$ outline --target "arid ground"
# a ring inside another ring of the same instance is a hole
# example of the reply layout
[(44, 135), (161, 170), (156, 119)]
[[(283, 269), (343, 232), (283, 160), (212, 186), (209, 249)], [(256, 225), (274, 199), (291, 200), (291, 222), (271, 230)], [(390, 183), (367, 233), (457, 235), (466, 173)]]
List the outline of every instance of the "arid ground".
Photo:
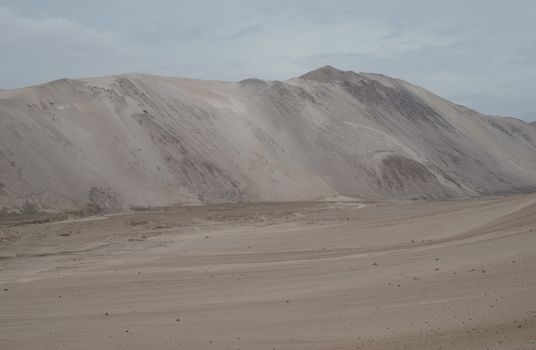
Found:
[(79, 218), (48, 222), (42, 218), (3, 217), (0, 228), (0, 349), (402, 349), (536, 349), (536, 194), (512, 197), (448, 201), (346, 202), (324, 202), (217, 205), (175, 208), (99, 217)]

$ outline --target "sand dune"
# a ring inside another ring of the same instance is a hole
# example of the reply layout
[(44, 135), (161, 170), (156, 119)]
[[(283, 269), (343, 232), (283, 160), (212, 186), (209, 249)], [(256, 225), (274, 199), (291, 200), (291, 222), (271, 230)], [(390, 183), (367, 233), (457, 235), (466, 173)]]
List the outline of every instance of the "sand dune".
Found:
[(536, 130), (520, 120), (486, 116), (447, 101), (407, 82), (376, 74), (343, 72), (328, 66), (284, 82), (250, 79), (239, 82), (208, 81), (139, 75), (126, 75), (75, 80), (64, 79), (23, 89), (0, 92), (0, 210), (25, 212), (79, 210), (92, 213), (125, 211), (133, 207), (164, 206), (179, 203), (194, 203), (311, 200), (341, 196), (379, 200), (394, 198), (458, 198), (494, 194), (535, 191), (536, 184)]
[(402, 201), (390, 203), (326, 202), (281, 203), (248, 205), (214, 205), (26, 225), (3, 222), (0, 267), (0, 344), (7, 349), (329, 349), (536, 349), (536, 220), (536, 196), (525, 196), (448, 201)]

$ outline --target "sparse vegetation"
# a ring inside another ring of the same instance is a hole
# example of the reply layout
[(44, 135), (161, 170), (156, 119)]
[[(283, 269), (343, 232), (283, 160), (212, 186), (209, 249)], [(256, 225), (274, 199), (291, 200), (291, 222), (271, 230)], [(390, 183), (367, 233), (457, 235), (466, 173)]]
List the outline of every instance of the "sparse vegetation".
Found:
[(90, 215), (101, 215), (107, 213), (117, 212), (121, 210), (121, 206), (119, 202), (117, 193), (116, 193), (109, 188), (104, 188), (96, 186), (92, 186), (88, 194), (89, 200), (86, 206), (85, 214)]
[(34, 203), (32, 203), (28, 201), (26, 201), (21, 208), (21, 213), (25, 215), (34, 215), (38, 213), (38, 206)]

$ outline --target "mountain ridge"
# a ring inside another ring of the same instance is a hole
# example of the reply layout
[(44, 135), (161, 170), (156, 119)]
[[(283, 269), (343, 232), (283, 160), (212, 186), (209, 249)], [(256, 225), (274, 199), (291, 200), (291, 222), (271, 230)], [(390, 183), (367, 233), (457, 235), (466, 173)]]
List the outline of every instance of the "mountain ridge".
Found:
[(286, 81), (243, 80), (237, 83), (136, 74), (80, 79), (64, 79), (21, 89), (0, 92), (1, 129), (0, 134), (0, 209), (19, 210), (25, 206), (50, 211), (81, 209), (97, 212), (114, 212), (136, 207), (219, 202), (313, 200), (340, 195), (370, 199), (409, 198), (453, 198), (536, 191), (536, 131), (527, 129), (524, 121), (486, 116), (448, 101), (412, 84), (379, 74), (347, 72), (326, 66)]

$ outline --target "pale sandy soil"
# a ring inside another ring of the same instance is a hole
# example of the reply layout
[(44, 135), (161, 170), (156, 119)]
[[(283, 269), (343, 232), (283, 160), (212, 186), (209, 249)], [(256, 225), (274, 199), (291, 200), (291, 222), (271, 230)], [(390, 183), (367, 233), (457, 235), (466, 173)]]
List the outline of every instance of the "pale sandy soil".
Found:
[(14, 221), (4, 220), (0, 228), (0, 349), (527, 349), (536, 349), (536, 195), (455, 201), (414, 201), (391, 203), (307, 203), (205, 206), (38, 224), (15, 225)]

